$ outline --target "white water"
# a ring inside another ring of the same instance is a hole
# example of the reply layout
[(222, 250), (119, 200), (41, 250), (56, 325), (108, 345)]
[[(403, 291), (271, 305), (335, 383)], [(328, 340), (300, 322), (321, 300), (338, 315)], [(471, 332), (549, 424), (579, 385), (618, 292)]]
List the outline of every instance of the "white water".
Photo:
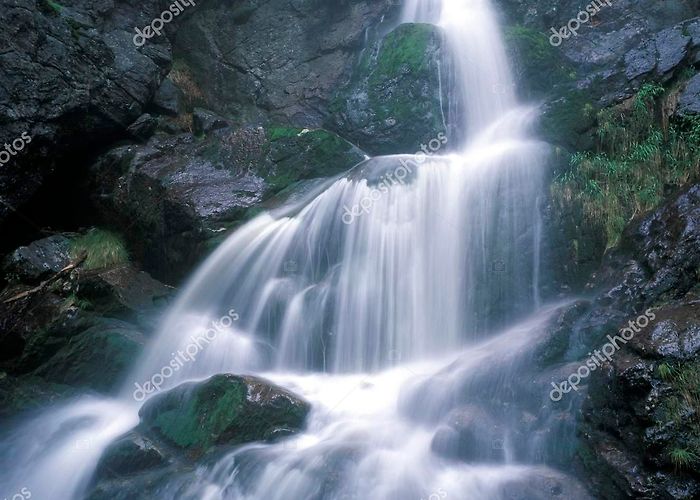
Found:
[[(29, 486), (35, 498), (80, 499), (101, 453), (112, 440), (137, 424), (138, 404), (131, 398), (135, 382), (142, 384), (168, 365), (176, 352), (186, 350), (192, 338), (234, 309), (240, 318), (163, 384), (163, 389), (218, 373), (258, 373), (304, 396), (314, 406), (305, 433), (278, 444), (254, 444), (225, 454), (213, 462), (154, 485), (143, 498), (268, 499), (490, 499), (506, 498), (511, 492), (534, 491), (528, 498), (550, 498), (536, 485), (562, 482), (566, 498), (584, 497), (573, 480), (541, 465), (561, 434), (524, 421), (532, 418), (546, 421), (547, 386), (533, 387), (528, 354), (544, 332), (551, 310), (536, 311), (539, 227), (537, 201), (546, 148), (526, 135), (533, 110), (518, 107), (496, 20), (486, 0), (409, 0), (403, 21), (432, 22), (444, 28), (449, 47), (448, 121), (466, 140), (457, 144), (441, 142), (430, 159), (411, 156), (380, 157), (367, 161), (296, 206), (254, 219), (223, 244), (195, 275), (181, 295), (117, 401), (81, 401), (31, 421), (13, 435), (2, 485), (10, 493)], [(476, 420), (479, 439), (470, 445), (470, 464), (454, 459), (453, 453), (463, 453), (451, 423), (462, 418)], [(349, 225), (343, 221), (348, 208), (366, 206)], [(389, 188), (378, 197), (373, 189), (382, 183)]]

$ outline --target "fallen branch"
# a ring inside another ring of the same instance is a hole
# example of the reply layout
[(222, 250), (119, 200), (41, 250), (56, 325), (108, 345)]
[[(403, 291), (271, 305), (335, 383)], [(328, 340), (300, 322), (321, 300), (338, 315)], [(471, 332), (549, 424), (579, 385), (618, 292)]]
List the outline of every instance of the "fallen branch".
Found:
[(78, 259), (62, 269), (54, 275), (33, 288), (23, 292), (4, 301), (5, 305), (6, 304), (18, 301), (28, 297), (43, 290), (51, 284), (58, 280), (65, 275), (82, 265), (87, 258), (87, 253), (83, 253)]

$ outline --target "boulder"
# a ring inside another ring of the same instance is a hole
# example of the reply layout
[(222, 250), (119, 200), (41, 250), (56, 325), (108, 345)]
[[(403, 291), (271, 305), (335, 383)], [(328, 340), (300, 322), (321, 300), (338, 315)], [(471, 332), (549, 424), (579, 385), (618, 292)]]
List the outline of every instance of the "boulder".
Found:
[(64, 235), (56, 235), (38, 240), (17, 249), (4, 259), (2, 266), (2, 271), (8, 281), (15, 283), (22, 282), (35, 284), (49, 276), (58, 272), (70, 264), (71, 260), (70, 253), (70, 239)]
[(176, 117), (184, 111), (183, 97), (182, 92), (170, 78), (165, 78), (155, 95), (151, 104), (151, 106), (155, 112), (168, 116)]
[(218, 445), (238, 445), (251, 442), (273, 440), (301, 430), (311, 405), (290, 392), (260, 378), (224, 374), (215, 376), (201, 383), (187, 383), (149, 399), (139, 412), (141, 419), (139, 427), (140, 432), (151, 435), (193, 458), (197, 458)]
[(365, 51), (364, 55), (354, 70), (350, 83), (336, 94), (331, 108), (334, 120), (331, 126), (364, 149), (375, 155), (403, 153), (410, 154), (420, 150), (422, 144), (447, 131), (440, 96), (439, 66), (443, 55), (443, 37), (439, 28), (425, 24), (405, 24), (400, 26)]
[(432, 441), (431, 446), (432, 451), (440, 455), (450, 458), (454, 458), (469, 462), (477, 462), (504, 461), (505, 451), (503, 437), (503, 430), (488, 412), (477, 406), (469, 405), (454, 409), (446, 417), (443, 424), (437, 431)]
[(105, 451), (97, 466), (95, 474), (99, 479), (124, 477), (145, 472), (152, 469), (165, 466), (168, 462), (164, 452), (153, 442), (147, 438), (135, 432), (131, 432), (111, 444)]
[(243, 220), (249, 210), (299, 180), (338, 174), (354, 166), (365, 158), (364, 152), (329, 131), (279, 127), (264, 128), (260, 127), (238, 128), (227, 127), (210, 131), (204, 138), (182, 133), (176, 136), (156, 135), (145, 145), (121, 146), (107, 153), (93, 166), (92, 177), (95, 188), (95, 201), (105, 220), (121, 228), (128, 238), (130, 249), (148, 272), (167, 282), (179, 282), (199, 260), (207, 247), (206, 242)]
[(145, 341), (143, 334), (135, 329), (133, 325), (116, 320), (105, 319), (74, 337), (43, 365), (32, 373), (54, 383), (90, 388), (96, 391), (109, 393), (120, 386), (122, 378), (142, 351)]
[(689, 80), (685, 88), (681, 94), (678, 101), (678, 107), (677, 112), (681, 115), (700, 115), (700, 73), (697, 74)]
[(203, 135), (215, 130), (228, 127), (230, 124), (226, 119), (210, 111), (200, 108), (195, 108), (193, 112), (193, 131), (195, 135)]

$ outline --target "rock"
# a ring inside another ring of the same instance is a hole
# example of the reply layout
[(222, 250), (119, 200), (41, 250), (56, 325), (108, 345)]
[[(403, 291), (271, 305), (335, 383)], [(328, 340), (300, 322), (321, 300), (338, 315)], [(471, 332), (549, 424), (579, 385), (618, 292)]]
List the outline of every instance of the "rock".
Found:
[(431, 443), (431, 450), (440, 455), (451, 458), (455, 458), (469, 462), (502, 461), (504, 457), (503, 431), (489, 413), (477, 406), (469, 405), (452, 410), (447, 416), (443, 425), (437, 431)]
[(404, 153), (410, 154), (420, 150), (422, 144), (436, 137), (441, 133), (447, 133), (440, 96), (439, 65), (443, 55), (443, 38), (439, 28), (425, 24), (404, 24), (395, 29), (382, 40), (366, 51), (354, 71), (350, 84), (336, 95), (331, 108), (334, 113), (332, 127), (374, 155)]
[(680, 95), (678, 103), (678, 114), (683, 115), (696, 115), (700, 114), (700, 74), (697, 74), (690, 79), (681, 95)]
[(41, 378), (32, 376), (14, 377), (0, 371), (0, 419), (14, 417), (18, 414), (37, 410), (72, 397), (80, 396), (81, 391), (68, 386), (47, 382)]
[(158, 113), (168, 116), (177, 116), (182, 113), (184, 109), (182, 92), (170, 78), (165, 78), (155, 95), (151, 104), (152, 108)]
[(193, 114), (193, 132), (197, 135), (203, 135), (215, 130), (228, 127), (230, 124), (227, 120), (212, 112), (201, 108), (195, 108)]
[[(196, 9), (180, 26), (174, 51), (177, 58), (187, 64), (203, 96), (204, 106), (227, 116), (237, 116), (238, 125), (279, 123), (304, 128), (320, 128), (329, 114), (328, 105), (333, 93), (344, 81), (364, 44), (365, 36), (372, 36), (388, 11), (398, 12), (399, 6), (386, 1), (352, 0), (334, 3), (278, 0), (266, 2), (243, 0), (233, 6), (226, 0), (214, 0), (204, 9)], [(393, 21), (387, 17), (386, 24)]]
[(0, 13), (0, 44), (3, 48), (0, 93), (0, 144), (9, 143), (25, 134), (32, 139), (26, 142), (24, 149), (0, 170), (0, 223), (5, 222), (11, 211), (24, 209), (35, 194), (47, 195), (40, 189), (57, 178), (73, 175), (80, 166), (74, 159), (97, 152), (126, 132), (126, 128), (142, 114), (170, 64), (170, 46), (166, 37), (158, 37), (140, 49), (133, 42), (134, 26), (145, 26), (161, 12), (160, 3), (154, 0), (137, 3), (121, 2), (117, 3), (76, 0), (63, 5), (54, 2), (19, 0), (5, 6)]
[(125, 265), (96, 272), (82, 274), (79, 279), (79, 296), (81, 300), (88, 301), (90, 310), (100, 315), (134, 322), (145, 327), (155, 328), (158, 315), (164, 310), (171, 300), (175, 289), (166, 286), (159, 282), (143, 271), (138, 271), (130, 265)]
[[(579, 455), (596, 490), (607, 498), (696, 498), (700, 488), (700, 476), (694, 467), (677, 461), (674, 454), (700, 455), (700, 428), (694, 416), (700, 410), (695, 403), (695, 378), (699, 376), (700, 324), (697, 313), (700, 302), (700, 186), (694, 185), (677, 194), (665, 205), (637, 220), (626, 230), (620, 247), (606, 256), (603, 268), (594, 281), (599, 293), (592, 310), (603, 316), (613, 311), (621, 313), (627, 318), (618, 322), (618, 327), (644, 312), (651, 320), (647, 326), (640, 327), (628, 344), (614, 354), (610, 362), (592, 374), (579, 428), (583, 443)], [(596, 344), (589, 343), (588, 350)]]
[(162, 467), (168, 463), (164, 453), (150, 440), (134, 432), (131, 432), (125, 436), (112, 443), (103, 454), (96, 468), (95, 476), (100, 479), (122, 477), (139, 474), (154, 468)]
[(13, 283), (22, 282), (35, 284), (49, 276), (58, 272), (70, 264), (70, 241), (65, 235), (56, 235), (38, 240), (17, 249), (4, 259), (2, 267), (3, 274)]
[(142, 432), (153, 435), (193, 458), (199, 457), (217, 445), (237, 445), (250, 442), (272, 440), (300, 430), (310, 409), (309, 404), (289, 392), (262, 379), (247, 376), (217, 375), (204, 382), (183, 384), (165, 393), (156, 396), (147, 401), (140, 411), (141, 422), (139, 428)]
[(146, 145), (119, 147), (107, 153), (93, 167), (92, 176), (95, 187), (95, 201), (104, 217), (127, 235), (136, 259), (142, 261), (145, 269), (156, 277), (167, 282), (178, 282), (197, 263), (206, 247), (206, 241), (245, 218), (247, 211), (298, 180), (335, 175), (349, 169), (365, 158), (364, 154), (350, 143), (327, 131), (278, 127), (258, 128), (225, 128), (211, 131), (206, 137), (198, 138), (189, 134), (153, 137)]
[(116, 320), (105, 319), (83, 332), (75, 336), (46, 363), (35, 370), (34, 374), (56, 383), (74, 386), (87, 387), (100, 392), (108, 393), (120, 386), (121, 378), (131, 366), (143, 349), (144, 337), (142, 333), (136, 330), (133, 325)]
[(543, 467), (529, 473), (527, 478), (508, 481), (501, 492), (501, 498), (513, 500), (594, 500), (582, 483), (575, 478), (554, 470)]
[(680, 26), (676, 26), (662, 31), (656, 35), (655, 40), (658, 53), (658, 62), (656, 70), (659, 76), (664, 77), (681, 63), (687, 57), (687, 50), (691, 42), (691, 37), (684, 33), (684, 29)]
[(134, 139), (144, 142), (148, 140), (155, 132), (159, 125), (158, 120), (146, 112), (127, 128), (127, 130)]

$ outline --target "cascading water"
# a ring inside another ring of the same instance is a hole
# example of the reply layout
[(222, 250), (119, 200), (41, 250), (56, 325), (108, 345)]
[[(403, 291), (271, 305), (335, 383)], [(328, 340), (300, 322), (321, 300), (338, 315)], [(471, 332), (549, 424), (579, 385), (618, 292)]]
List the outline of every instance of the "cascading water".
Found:
[[(148, 498), (257, 499), (405, 499), (410, 498), (499, 499), (562, 475), (540, 464), (555, 455), (557, 428), (547, 427), (551, 437), (523, 416), (541, 413), (548, 387), (533, 385), (528, 357), (553, 309), (537, 309), (538, 192), (546, 148), (526, 135), (533, 110), (518, 107), (497, 23), (487, 0), (412, 0), (405, 6), (403, 22), (430, 22), (445, 29), (453, 85), (446, 85), (450, 128), (468, 137), (460, 144), (447, 144), (451, 134), (435, 130), (437, 154), (431, 157), (409, 155), (374, 158), (321, 187), (303, 201), (255, 219), (227, 240), (201, 268), (180, 296), (149, 349), (124, 386), (123, 397), (109, 402), (87, 399), (42, 416), (17, 431), (5, 445), (7, 463), (2, 485), (10, 492), (28, 486), (37, 498), (80, 499), (104, 447), (136, 424), (139, 405), (132, 396), (135, 384), (148, 380), (212, 323), (234, 309), (238, 319), (190, 362), (164, 381), (163, 389), (219, 373), (257, 373), (304, 396), (314, 406), (305, 433), (281, 443), (246, 445), (195, 470), (161, 482)], [(464, 463), (459, 434), (451, 424), (454, 420), (475, 421), (478, 432)], [(585, 497), (574, 481), (568, 481), (564, 498)], [(521, 498), (550, 498), (533, 494)]]

